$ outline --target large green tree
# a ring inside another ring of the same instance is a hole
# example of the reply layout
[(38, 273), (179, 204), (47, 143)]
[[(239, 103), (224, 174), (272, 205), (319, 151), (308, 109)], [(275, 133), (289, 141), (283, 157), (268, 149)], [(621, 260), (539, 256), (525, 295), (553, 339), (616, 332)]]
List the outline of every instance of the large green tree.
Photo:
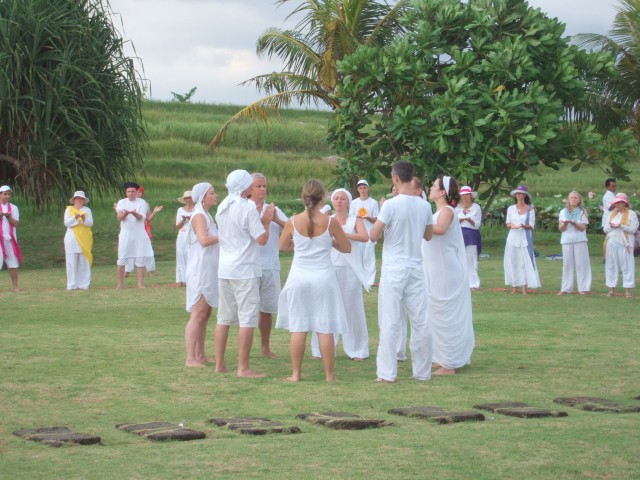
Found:
[(123, 42), (114, 27), (108, 2), (99, 0), (21, 0), (17, 1), (0, 1), (0, 178), (20, 190), (23, 195), (34, 200), (37, 206), (43, 207), (65, 201), (75, 189), (83, 188), (95, 195), (121, 186), (123, 181), (132, 177), (141, 160), (144, 134), (141, 104), (143, 96), (132, 60), (123, 54)]
[[(292, 30), (269, 28), (258, 38), (256, 50), (259, 57), (279, 57), (285, 64), (283, 71), (260, 75), (243, 82), (244, 86), (252, 84), (268, 96), (242, 109), (221, 128), (209, 146), (213, 149), (218, 145), (231, 124), (240, 120), (258, 119), (267, 122), (270, 114), (288, 106), (295, 101), (301, 105), (324, 104), (334, 109), (339, 103), (331, 96), (340, 80), (336, 65), (339, 60), (352, 53), (361, 45), (380, 46), (385, 45), (401, 31), (398, 19), (407, 8), (408, 0), (400, 0), (392, 4), (384, 0), (304, 0), (286, 17), (303, 16)], [(288, 4), (290, 0), (276, 0), (277, 5)]]
[(489, 203), (498, 192), (521, 181), (528, 170), (543, 164), (554, 169), (567, 160), (577, 168), (584, 162), (602, 162), (606, 171), (620, 177), (625, 177), (624, 158), (636, 144), (629, 132), (612, 131), (605, 140), (584, 117), (589, 108), (585, 85), (595, 77), (615, 74), (610, 56), (600, 53), (588, 53), (570, 45), (568, 38), (563, 37), (564, 25), (531, 7), (523, 0), (420, 0), (403, 20), (404, 36), (384, 47), (362, 47), (341, 62), (338, 70), (344, 77), (334, 97), (339, 104), (329, 138), (341, 156), (338, 169), (343, 182), (348, 183), (356, 175), (373, 179), (389, 172), (389, 166), (399, 158), (411, 161), (422, 175), (431, 178), (442, 172), (450, 173), (475, 188), (482, 186)]
[(595, 123), (603, 130), (620, 125), (632, 127), (639, 139), (640, 137), (640, 0), (620, 0), (615, 19), (611, 29), (608, 35), (592, 34), (586, 34), (578, 35), (576, 39), (582, 46), (610, 54), (616, 65), (617, 75), (607, 76), (597, 80), (592, 98)]

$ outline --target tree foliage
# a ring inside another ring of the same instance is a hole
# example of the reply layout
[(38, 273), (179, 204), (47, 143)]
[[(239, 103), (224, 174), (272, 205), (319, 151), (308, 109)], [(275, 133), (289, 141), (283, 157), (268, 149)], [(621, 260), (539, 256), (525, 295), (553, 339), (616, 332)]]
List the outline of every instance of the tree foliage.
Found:
[(132, 60), (123, 54), (123, 43), (112, 23), (112, 16), (108, 2), (99, 0), (73, 0), (57, 2), (45, 0), (0, 1), (0, 177), (20, 190), (23, 195), (34, 200), (37, 206), (44, 207), (66, 201), (73, 190), (81, 188), (98, 195), (108, 190), (121, 187), (123, 181), (131, 178), (140, 162), (145, 138), (141, 108), (142, 94)]
[[(209, 145), (213, 150), (222, 141), (225, 131), (236, 121), (257, 119), (267, 123), (271, 112), (277, 113), (279, 109), (287, 107), (295, 101), (302, 105), (326, 105), (333, 109), (339, 104), (331, 95), (341, 78), (336, 66), (339, 60), (352, 53), (361, 45), (381, 46), (389, 42), (401, 30), (398, 19), (407, 8), (408, 0), (400, 0), (391, 5), (385, 0), (303, 0), (288, 16), (288, 18), (301, 14), (302, 18), (292, 30), (283, 30), (273, 27), (266, 30), (257, 41), (256, 51), (259, 57), (278, 57), (286, 64), (283, 71), (260, 75), (245, 81), (243, 85), (253, 85), (268, 96), (242, 109), (221, 128)], [(291, 0), (276, 0), (279, 7)]]
[(523, 0), (422, 0), (414, 3), (414, 8), (401, 22), (406, 34), (384, 47), (363, 46), (339, 64), (338, 70), (344, 77), (334, 97), (340, 104), (330, 131), (330, 139), (340, 155), (338, 170), (343, 183), (349, 183), (356, 177), (376, 178), (388, 173), (391, 164), (401, 157), (413, 163), (421, 175), (431, 178), (445, 171), (476, 189), (482, 185), (489, 204), (497, 192), (521, 181), (527, 171), (542, 164), (557, 169), (562, 162), (572, 161), (576, 169), (584, 162), (608, 161), (606, 170), (614, 176), (625, 177), (624, 157), (636, 144), (628, 132), (613, 131), (605, 140), (589, 122), (575, 120), (589, 110), (585, 86), (594, 77), (614, 74), (612, 57), (601, 53), (588, 53), (570, 45), (568, 38), (563, 38), (564, 25), (531, 7)]
[(173, 101), (175, 101), (181, 103), (189, 103), (191, 99), (196, 92), (198, 87), (194, 87), (189, 90), (191, 91), (184, 93), (186, 94), (180, 94), (172, 91), (171, 93), (173, 96)]
[(617, 14), (612, 27), (608, 35), (592, 34), (583, 34), (576, 37), (580, 45), (610, 54), (616, 63), (617, 75), (603, 77), (599, 82), (592, 98), (595, 124), (601, 129), (605, 130), (614, 126), (630, 126), (634, 130), (636, 137), (640, 139), (640, 0), (620, 0)]

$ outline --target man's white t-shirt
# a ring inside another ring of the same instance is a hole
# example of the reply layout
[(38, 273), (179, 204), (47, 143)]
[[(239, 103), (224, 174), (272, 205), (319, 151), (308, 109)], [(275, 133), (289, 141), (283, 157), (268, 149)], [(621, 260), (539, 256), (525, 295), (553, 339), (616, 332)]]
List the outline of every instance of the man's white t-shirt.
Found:
[[(379, 213), (379, 206), (377, 201), (370, 197), (365, 200), (358, 198), (355, 199), (350, 203), (349, 214), (359, 216), (377, 217)], [(367, 220), (363, 220), (364, 225), (369, 233), (374, 224)], [(361, 209), (364, 209), (364, 215), (361, 215)]]

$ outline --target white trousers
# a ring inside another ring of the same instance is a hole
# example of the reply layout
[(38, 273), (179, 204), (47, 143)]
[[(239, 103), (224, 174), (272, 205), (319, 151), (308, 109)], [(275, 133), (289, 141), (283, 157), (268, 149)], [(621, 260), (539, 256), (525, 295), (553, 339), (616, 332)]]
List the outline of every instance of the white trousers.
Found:
[(470, 245), (465, 247), (466, 256), (467, 262), (467, 268), (469, 280), (469, 288), (480, 288), (480, 280), (478, 274), (478, 260), (477, 245)]
[(403, 307), (402, 310), (402, 317), (400, 325), (401, 326), (400, 333), (398, 338), (397, 347), (397, 359), (401, 361), (406, 361), (407, 357), (407, 344), (408, 324), (408, 320)]
[(587, 292), (591, 290), (592, 276), (588, 246), (588, 242), (579, 242), (575, 243), (562, 244), (563, 264), (561, 291), (569, 293), (573, 291), (574, 279), (574, 271), (577, 278), (577, 287), (579, 292)]
[(82, 289), (88, 289), (90, 284), (91, 276), (91, 272), (89, 264), (84, 254), (80, 253), (66, 253), (67, 290)]
[(365, 243), (360, 243), (360, 246), (362, 258), (362, 265), (364, 273), (364, 278), (368, 280), (369, 284), (372, 285), (375, 283), (376, 273), (376, 256), (375, 251), (376, 243), (369, 241)]
[(632, 249), (628, 249), (621, 245), (616, 245), (609, 241), (606, 247), (605, 270), (605, 276), (606, 286), (610, 288), (616, 288), (618, 281), (618, 277), (622, 272), (622, 284), (623, 288), (635, 288), (635, 262)]
[(397, 362), (398, 340), (401, 330), (401, 324), (405, 319), (405, 311), (411, 323), (411, 333), (410, 346), (412, 361), (413, 378), (420, 380), (429, 380), (431, 376), (432, 350), (432, 340), (426, 314), (426, 292), (423, 269), (421, 265), (415, 268), (395, 267), (387, 267), (383, 265), (381, 275), (378, 299), (379, 346), (377, 353), (377, 377), (389, 381), (395, 381), (397, 374)]

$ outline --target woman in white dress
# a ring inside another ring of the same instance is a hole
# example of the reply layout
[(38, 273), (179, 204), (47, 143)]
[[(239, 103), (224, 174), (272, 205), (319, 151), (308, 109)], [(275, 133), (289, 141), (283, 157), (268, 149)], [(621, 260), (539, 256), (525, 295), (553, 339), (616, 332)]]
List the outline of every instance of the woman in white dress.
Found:
[(435, 203), (436, 211), (433, 217), (433, 236), (431, 240), (422, 244), (427, 290), (427, 317), (432, 336), (434, 370), (433, 375), (448, 375), (455, 374), (457, 369), (469, 364), (475, 344), (472, 316), (471, 294), (467, 274), (466, 251), (459, 221), (452, 206), (459, 200), (458, 185), (454, 178), (440, 175), (434, 182), (429, 192), (429, 199)]
[(176, 215), (176, 226), (178, 233), (176, 240), (176, 283), (178, 287), (186, 286), (186, 268), (188, 256), (188, 249), (186, 243), (186, 239), (187, 233), (190, 227), (190, 221), (194, 207), (191, 191), (185, 191), (182, 197), (178, 197), (177, 201), (185, 205), (179, 208)]
[(295, 383), (301, 380), (301, 369), (306, 343), (307, 331), (317, 332), (320, 346), (326, 381), (330, 382), (335, 381), (334, 368), (335, 356), (334, 335), (347, 332), (347, 321), (339, 285), (331, 257), (332, 247), (344, 253), (351, 252), (351, 245), (339, 223), (318, 210), (323, 206), (324, 190), (322, 183), (316, 180), (308, 180), (303, 187), (301, 196), (305, 206), (305, 212), (292, 216), (287, 222), (280, 237), (279, 246), (281, 251), (294, 250), (294, 256), (288, 278), (279, 298), (277, 328), (285, 328), (291, 332), (290, 347), (292, 375), (286, 379)]
[(217, 204), (217, 196), (211, 184), (207, 183), (199, 183), (192, 188), (192, 196), (194, 208), (186, 240), (189, 251), (186, 272), (187, 281), (186, 296), (186, 310), (192, 313), (185, 329), (185, 339), (187, 359), (185, 365), (189, 367), (204, 367), (205, 362), (212, 362), (205, 354), (206, 327), (214, 307), (218, 307), (218, 273), (219, 250), (217, 227), (208, 210)]
[(469, 186), (463, 186), (460, 190), (460, 203), (455, 209), (461, 226), (466, 250), (467, 268), (470, 288), (475, 291), (480, 287), (480, 280), (478, 274), (478, 258), (481, 252), (481, 238), (479, 230), (482, 218), (482, 211), (480, 205), (472, 201), (478, 196)]
[[(348, 332), (342, 334), (343, 349), (346, 355), (353, 360), (360, 361), (369, 357), (369, 342), (367, 324), (362, 291), (363, 286), (368, 292), (370, 288), (361, 265), (353, 255), (342, 253), (334, 249), (331, 253), (331, 259), (336, 271), (338, 282), (347, 316)], [(352, 199), (351, 193), (342, 187), (332, 193), (331, 200), (335, 214), (331, 217), (340, 224), (351, 244), (353, 250), (354, 242), (367, 242), (369, 238), (362, 219), (354, 215), (349, 215), (349, 205)], [(321, 357), (317, 336), (315, 331), (312, 336), (312, 355), (317, 358)], [(335, 334), (335, 347), (339, 342), (340, 335)]]
[(67, 207), (64, 214), (64, 224), (67, 228), (64, 239), (66, 262), (67, 284), (67, 290), (82, 289), (86, 291), (89, 287), (91, 278), (92, 252), (93, 238), (91, 228), (93, 224), (92, 211), (85, 205), (90, 201), (83, 191), (76, 191), (70, 201), (72, 205)]
[(522, 288), (522, 294), (527, 294), (527, 288), (537, 288), (541, 286), (533, 249), (533, 233), (535, 226), (535, 210), (531, 203), (530, 195), (526, 186), (519, 185), (510, 194), (516, 198), (516, 203), (508, 208), (506, 218), (506, 225), (509, 230), (506, 242), (504, 257), (505, 284), (511, 286), (514, 294), (518, 292), (518, 287)]
[(605, 275), (606, 285), (609, 289), (608, 296), (613, 297), (620, 273), (622, 273), (622, 285), (625, 290), (625, 298), (632, 298), (631, 289), (635, 287), (635, 262), (633, 254), (634, 242), (634, 234), (638, 229), (639, 223), (637, 215), (630, 207), (627, 195), (623, 193), (617, 193), (610, 203), (610, 207), (614, 209), (610, 214), (608, 224), (604, 225), (604, 231), (606, 235), (605, 244)]
[(586, 232), (588, 224), (588, 219), (583, 205), (582, 198), (578, 192), (572, 190), (567, 197), (566, 207), (559, 213), (559, 228), (561, 235), (563, 266), (562, 280), (559, 295), (573, 292), (574, 272), (577, 279), (577, 286), (580, 294), (586, 294), (591, 288), (592, 276)]

